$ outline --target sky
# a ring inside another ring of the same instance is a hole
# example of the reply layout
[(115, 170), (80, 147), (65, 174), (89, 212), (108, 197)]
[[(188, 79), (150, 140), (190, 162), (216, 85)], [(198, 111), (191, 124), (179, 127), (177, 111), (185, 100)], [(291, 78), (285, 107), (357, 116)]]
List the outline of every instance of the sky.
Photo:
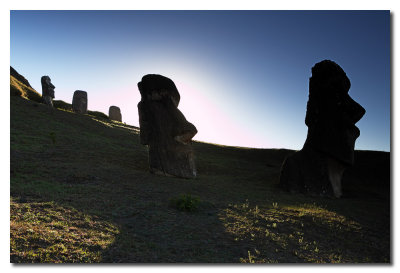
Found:
[(173, 79), (181, 95), (179, 107), (186, 119), (197, 127), (198, 133), (193, 140), (244, 147), (301, 149), (306, 138), (307, 128), (304, 122), (308, 97), (308, 83), (313, 64), (326, 59), (333, 60), (341, 66), (351, 81), (350, 96), (366, 109), (366, 115), (356, 124), (362, 132), (356, 143), (356, 149), (390, 151), (391, 75), (390, 11), (382, 11), (165, 11), (18, 11), (10, 10), (10, 65), (26, 78), (37, 91), (41, 92), (40, 77), (48, 74), (55, 86), (55, 99), (71, 103), (74, 90), (84, 90), (88, 92), (88, 109), (107, 113), (111, 105), (120, 106), (123, 122), (139, 127), (137, 104), (141, 99), (137, 84), (145, 74), (160, 74)]

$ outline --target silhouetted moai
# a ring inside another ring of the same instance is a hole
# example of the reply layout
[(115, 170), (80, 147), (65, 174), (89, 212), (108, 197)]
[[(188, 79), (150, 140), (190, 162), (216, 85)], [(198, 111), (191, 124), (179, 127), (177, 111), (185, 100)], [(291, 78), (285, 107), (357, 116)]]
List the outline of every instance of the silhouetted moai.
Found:
[(109, 117), (112, 121), (113, 120), (117, 121), (122, 122), (122, 117), (121, 112), (119, 107), (115, 106), (110, 106), (109, 111)]
[(151, 74), (143, 77), (141, 82), (138, 83), (138, 87), (141, 94), (141, 100), (138, 105), (141, 144), (149, 146), (149, 158), (150, 172), (158, 174), (169, 175), (186, 178), (194, 178), (196, 175), (196, 171), (191, 141), (197, 132), (196, 127), (185, 119), (184, 115), (177, 109), (180, 99), (180, 95), (173, 81), (165, 76)]
[(74, 112), (82, 114), (86, 114), (87, 112), (88, 99), (87, 98), (87, 92), (85, 91), (78, 90), (74, 92), (72, 104), (72, 108)]
[(316, 64), (312, 69), (312, 76), (309, 81), (309, 96), (305, 121), (308, 128), (307, 138), (302, 149), (286, 159), (281, 170), (280, 184), (287, 190), (293, 192), (301, 192), (316, 195), (342, 197), (342, 176), (345, 169), (354, 164), (354, 148), (356, 139), (360, 136), (360, 130), (354, 125), (365, 115), (365, 109), (352, 99), (348, 94), (351, 84), (346, 74), (339, 65), (332, 61), (325, 60)]
[(53, 107), (53, 100), (55, 96), (55, 92), (54, 91), (55, 87), (51, 82), (51, 80), (49, 76), (42, 76), (41, 78), (42, 92), (42, 96), (45, 104), (49, 105), (49, 106)]

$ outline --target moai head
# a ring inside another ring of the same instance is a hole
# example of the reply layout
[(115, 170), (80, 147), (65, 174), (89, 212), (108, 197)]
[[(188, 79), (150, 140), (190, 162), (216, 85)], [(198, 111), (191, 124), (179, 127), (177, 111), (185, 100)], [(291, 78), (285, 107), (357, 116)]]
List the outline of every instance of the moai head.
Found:
[(197, 132), (196, 127), (185, 119), (184, 115), (177, 109), (180, 99), (180, 95), (173, 81), (165, 76), (151, 74), (143, 77), (141, 82), (138, 83), (138, 87), (141, 94), (141, 100), (138, 105), (140, 129), (140, 138), (142, 145), (149, 145), (149, 155), (150, 171), (154, 173), (177, 176), (177, 177), (192, 178), (196, 176), (196, 172), (191, 144), (191, 140)]
[(109, 111), (109, 117), (112, 121), (113, 120), (117, 121), (122, 122), (122, 117), (121, 112), (119, 107), (115, 106), (110, 106)]
[(56, 97), (55, 96), (55, 92), (54, 91), (55, 87), (51, 82), (51, 80), (49, 76), (42, 76), (41, 79), (42, 91), (42, 95), (43, 97), (48, 96), (52, 98)]
[(360, 136), (360, 130), (354, 125), (365, 115), (365, 109), (352, 99), (348, 94), (351, 84), (346, 74), (339, 65), (332, 61), (326, 60), (316, 63), (312, 70), (312, 76), (309, 82), (309, 100), (307, 104), (307, 110), (305, 122), (308, 127), (308, 134), (305, 146), (310, 146), (319, 151), (331, 156), (346, 165), (351, 165), (354, 161), (354, 148), (356, 139)]
[(72, 108), (74, 112), (82, 114), (86, 114), (87, 112), (87, 107), (88, 103), (87, 96), (87, 92), (85, 91), (78, 90), (74, 92), (72, 104)]

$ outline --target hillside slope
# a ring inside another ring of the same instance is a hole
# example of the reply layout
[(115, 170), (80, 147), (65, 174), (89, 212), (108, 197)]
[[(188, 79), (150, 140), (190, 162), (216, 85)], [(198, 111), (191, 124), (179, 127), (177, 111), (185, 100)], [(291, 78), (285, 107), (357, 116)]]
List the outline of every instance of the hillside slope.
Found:
[(42, 97), (36, 90), (32, 88), (29, 82), (13, 68), (10, 65), (10, 92), (11, 96), (18, 96), (31, 100), (38, 102), (42, 102)]
[[(149, 174), (147, 148), (139, 143), (138, 128), (92, 115), (80, 115), (67, 111), (52, 109), (42, 104), (12, 96), (11, 101), (11, 262), (215, 262), (219, 263), (254, 262), (329, 262), (390, 262), (390, 153), (361, 151), (356, 154), (359, 164), (345, 174), (345, 198), (337, 200), (288, 194), (277, 188), (280, 167), (285, 157), (294, 151), (287, 150), (234, 148), (197, 142), (193, 143), (199, 176), (193, 180), (157, 176)], [(180, 211), (171, 200), (191, 198), (193, 211)]]

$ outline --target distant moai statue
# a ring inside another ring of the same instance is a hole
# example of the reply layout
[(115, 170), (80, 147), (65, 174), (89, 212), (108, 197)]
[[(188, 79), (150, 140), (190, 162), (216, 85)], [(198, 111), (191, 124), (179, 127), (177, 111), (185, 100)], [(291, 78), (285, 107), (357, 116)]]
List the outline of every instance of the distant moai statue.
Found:
[(55, 90), (54, 92), (55, 87), (51, 82), (51, 80), (49, 76), (42, 76), (41, 78), (42, 92), (42, 96), (44, 100), (44, 103), (52, 107), (53, 107), (53, 100), (55, 97)]
[(360, 130), (354, 125), (365, 115), (365, 109), (352, 99), (348, 94), (351, 84), (346, 74), (340, 66), (331, 60), (325, 60), (316, 64), (312, 69), (312, 76), (309, 81), (309, 99), (307, 103), (307, 109), (305, 123), (308, 127), (307, 139), (302, 149), (286, 159), (281, 170), (280, 183), (283, 188), (291, 192), (300, 192), (313, 195), (342, 197), (342, 176), (346, 168), (354, 164), (354, 148), (356, 139), (360, 136)]
[(109, 117), (112, 121), (113, 120), (117, 121), (122, 122), (122, 117), (121, 112), (119, 107), (115, 106), (110, 106), (109, 111)]
[(138, 87), (141, 94), (141, 100), (138, 105), (141, 144), (149, 146), (149, 158), (150, 172), (163, 175), (180, 177), (185, 178), (194, 178), (196, 175), (196, 171), (193, 152), (191, 144), (192, 138), (197, 134), (197, 130), (195, 126), (186, 120), (181, 111), (177, 108), (180, 100), (180, 95), (173, 81), (166, 77), (160, 75), (150, 74), (143, 77), (141, 82), (138, 83)]
[(86, 91), (76, 90), (73, 95), (72, 108), (74, 112), (82, 114), (86, 114), (87, 112), (88, 99), (87, 98), (87, 93)]

